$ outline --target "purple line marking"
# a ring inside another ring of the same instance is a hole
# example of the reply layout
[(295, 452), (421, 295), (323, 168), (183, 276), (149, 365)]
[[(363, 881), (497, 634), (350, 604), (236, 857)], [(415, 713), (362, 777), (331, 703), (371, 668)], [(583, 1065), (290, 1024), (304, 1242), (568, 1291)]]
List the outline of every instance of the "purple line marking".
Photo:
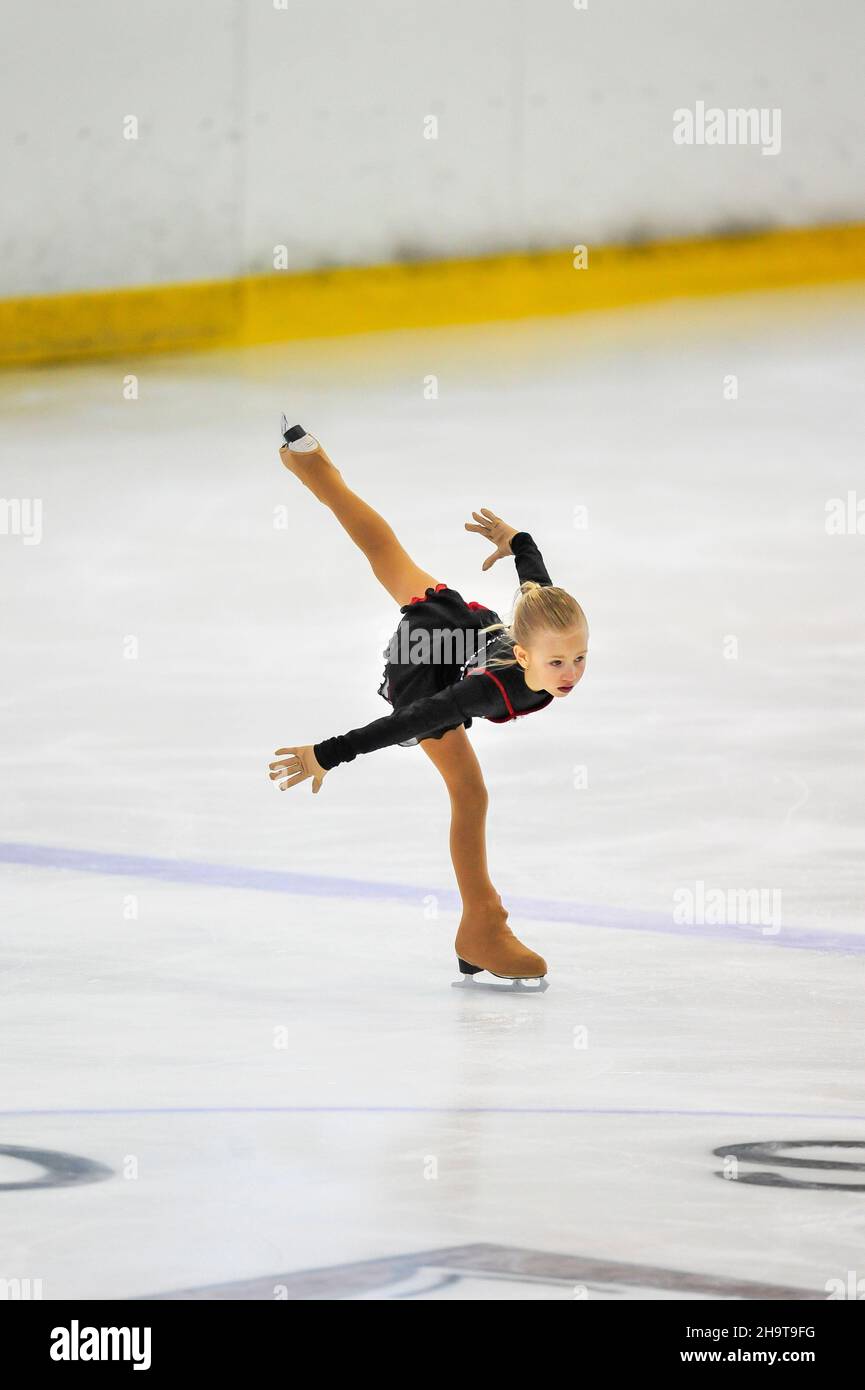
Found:
[[(443, 908), (456, 910), (460, 904), (456, 891), (420, 886), (185, 860), (7, 842), (0, 842), (0, 863), (151, 880), (171, 883), (308, 896), (418, 903), (424, 895), (434, 893)], [(680, 925), (663, 915), (642, 910), (515, 896), (507, 900), (512, 917), (617, 930), (647, 932), (699, 939), (815, 951), (831, 954), (865, 955), (865, 934), (825, 932), (785, 925), (777, 935), (763, 935), (759, 926), (719, 925)]]
[(260, 1115), (269, 1114), (292, 1115), (308, 1114), (329, 1115), (347, 1114), (364, 1115), (394, 1114), (399, 1115), (506, 1115), (567, 1116), (656, 1116), (698, 1118), (744, 1118), (764, 1120), (802, 1120), (818, 1122), (865, 1122), (865, 1115), (800, 1112), (771, 1112), (740, 1110), (701, 1110), (665, 1108), (571, 1107), (513, 1107), (409, 1106), (387, 1105), (374, 1106), (340, 1105), (330, 1106), (298, 1105), (294, 1106), (208, 1106), (22, 1109), (0, 1110), (0, 1118), (85, 1116), (100, 1117), (162, 1115)]

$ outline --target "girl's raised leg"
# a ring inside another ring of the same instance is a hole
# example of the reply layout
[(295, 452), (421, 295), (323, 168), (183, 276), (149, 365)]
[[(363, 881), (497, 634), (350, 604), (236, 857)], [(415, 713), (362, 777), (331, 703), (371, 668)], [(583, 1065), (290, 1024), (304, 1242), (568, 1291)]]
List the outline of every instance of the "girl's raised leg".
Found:
[(463, 726), (448, 732), (440, 739), (424, 739), (420, 745), (444, 778), (451, 804), (450, 851), (462, 903), (462, 914), (455, 944), (457, 955), (465, 963), (507, 978), (534, 978), (546, 975), (546, 964), (542, 958), (519, 942), (507, 925), (507, 913), (489, 877), (486, 848), (486, 821), (488, 795), (479, 762), (465, 730)]
[(295, 453), (285, 446), (279, 450), (282, 462), (318, 499), (331, 510), (343, 528), (367, 558), (377, 579), (400, 606), (408, 604), (414, 596), (423, 596), (427, 587), (435, 587), (438, 582), (434, 576), (417, 565), (402, 547), (389, 524), (367, 503), (347, 486), (341, 474), (322, 449), (312, 453)]

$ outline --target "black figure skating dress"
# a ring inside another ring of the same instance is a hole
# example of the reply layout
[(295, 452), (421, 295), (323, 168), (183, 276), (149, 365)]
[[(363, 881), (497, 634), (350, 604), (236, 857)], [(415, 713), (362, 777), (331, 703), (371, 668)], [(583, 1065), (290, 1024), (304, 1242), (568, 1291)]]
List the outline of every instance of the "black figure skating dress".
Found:
[[(528, 689), (521, 666), (496, 666), (490, 659), (511, 654), (511, 639), (499, 633), (485, 635), (482, 630), (501, 621), (498, 613), (475, 601), (467, 602), (458, 592), (442, 584), (400, 608), (403, 617), (384, 654), (387, 659), (379, 692), (393, 707), (394, 712), (357, 729), (314, 745), (315, 758), (326, 771), (359, 755), (393, 745), (413, 746), (425, 738), (441, 738), (448, 730), (461, 726), (470, 727), (475, 716), (503, 723), (548, 706), (554, 696)], [(510, 544), (521, 584), (531, 579), (547, 587), (552, 584), (540, 552), (528, 532), (515, 534)]]

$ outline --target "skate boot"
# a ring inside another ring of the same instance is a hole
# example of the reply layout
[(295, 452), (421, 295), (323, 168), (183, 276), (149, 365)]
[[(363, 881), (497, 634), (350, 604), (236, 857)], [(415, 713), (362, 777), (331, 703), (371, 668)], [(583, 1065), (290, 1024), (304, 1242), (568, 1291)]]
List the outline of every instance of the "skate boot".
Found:
[(284, 466), (291, 472), (321, 500), (318, 484), (326, 480), (325, 475), (341, 477), (339, 471), (329, 458), (319, 441), (300, 425), (289, 426), (284, 414), (281, 427), (284, 442), (280, 450), (280, 457)]
[[(543, 958), (522, 944), (507, 925), (507, 912), (501, 905), (482, 913), (472, 913), (464, 915), (457, 934), (455, 945), (462, 980), (453, 983), (456, 987), (504, 989), (536, 993), (544, 991), (549, 986), (545, 978), (547, 967)], [(476, 982), (473, 977), (484, 970), (506, 983)], [(536, 981), (532, 985), (525, 981)]]
[(284, 446), (294, 454), (300, 454), (316, 452), (323, 452), (317, 439), (306, 431), (302, 425), (289, 426), (286, 417), (283, 413), (281, 424), (281, 430), (284, 442)]

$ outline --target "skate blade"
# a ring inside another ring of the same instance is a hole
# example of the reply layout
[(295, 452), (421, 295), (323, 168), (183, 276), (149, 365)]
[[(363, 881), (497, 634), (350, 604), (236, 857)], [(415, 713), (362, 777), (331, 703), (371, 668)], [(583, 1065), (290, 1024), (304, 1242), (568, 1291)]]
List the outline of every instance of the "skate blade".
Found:
[(495, 977), (495, 981), (478, 981), (475, 975), (467, 974), (452, 983), (452, 987), (475, 992), (482, 990), (488, 990), (500, 993), (541, 994), (549, 988), (549, 983), (545, 976), (534, 979)]

